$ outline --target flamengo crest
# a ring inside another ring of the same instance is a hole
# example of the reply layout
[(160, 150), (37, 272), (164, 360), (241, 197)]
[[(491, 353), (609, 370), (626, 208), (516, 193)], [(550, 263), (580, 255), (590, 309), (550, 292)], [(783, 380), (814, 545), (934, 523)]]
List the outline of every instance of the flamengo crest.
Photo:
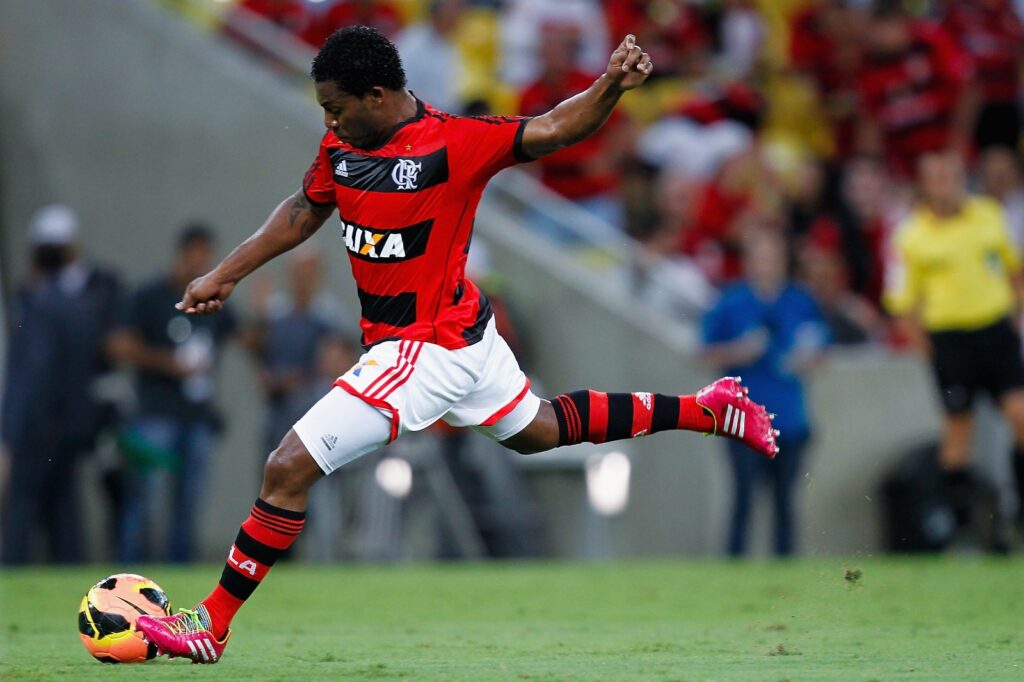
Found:
[(422, 163), (417, 163), (407, 159), (398, 159), (396, 164), (392, 171), (392, 178), (396, 185), (398, 190), (412, 190), (416, 188), (417, 177), (422, 168)]

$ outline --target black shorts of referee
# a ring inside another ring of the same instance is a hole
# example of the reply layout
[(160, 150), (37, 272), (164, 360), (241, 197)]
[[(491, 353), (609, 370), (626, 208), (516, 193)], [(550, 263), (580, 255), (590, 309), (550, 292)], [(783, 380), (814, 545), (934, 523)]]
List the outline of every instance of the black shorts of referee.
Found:
[(1024, 363), (1021, 338), (1012, 321), (1007, 317), (994, 324), (980, 329), (967, 331), (954, 330), (929, 333), (933, 350), (932, 363), (945, 411), (949, 414), (962, 414), (971, 410), (977, 393), (985, 390), (996, 402), (1005, 394), (1016, 389), (1024, 389)]

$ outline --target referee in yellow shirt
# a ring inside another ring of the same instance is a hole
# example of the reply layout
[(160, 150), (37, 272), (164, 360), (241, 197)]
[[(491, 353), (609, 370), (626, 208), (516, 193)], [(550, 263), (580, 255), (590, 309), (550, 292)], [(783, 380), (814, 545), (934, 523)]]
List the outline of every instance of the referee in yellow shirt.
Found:
[(951, 152), (925, 154), (918, 166), (920, 204), (898, 231), (894, 243), (898, 263), (887, 286), (886, 305), (921, 350), (930, 357), (946, 414), (940, 458), (947, 480), (950, 499), (960, 525), (968, 524), (972, 485), (969, 473), (973, 399), (979, 391), (987, 391), (997, 402), (1014, 433), (1014, 469), (1019, 499), (1024, 500), (1024, 364), (1020, 339), (1014, 319), (1024, 298), (1024, 281), (1019, 254), (1011, 242), (1000, 204), (990, 199), (967, 194), (964, 169), (960, 157)]

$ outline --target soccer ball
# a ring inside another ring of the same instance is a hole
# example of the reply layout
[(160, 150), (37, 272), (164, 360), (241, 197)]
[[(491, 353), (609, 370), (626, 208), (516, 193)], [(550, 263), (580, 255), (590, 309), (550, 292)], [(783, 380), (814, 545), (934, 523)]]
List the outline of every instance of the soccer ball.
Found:
[(103, 663), (127, 663), (144, 662), (156, 656), (156, 645), (145, 642), (139, 634), (134, 631), (133, 626), (139, 615), (170, 616), (170, 603), (164, 591), (154, 582), (145, 577), (136, 574), (122, 573), (108, 577), (91, 588), (81, 602), (78, 618), (80, 636), (88, 652)]

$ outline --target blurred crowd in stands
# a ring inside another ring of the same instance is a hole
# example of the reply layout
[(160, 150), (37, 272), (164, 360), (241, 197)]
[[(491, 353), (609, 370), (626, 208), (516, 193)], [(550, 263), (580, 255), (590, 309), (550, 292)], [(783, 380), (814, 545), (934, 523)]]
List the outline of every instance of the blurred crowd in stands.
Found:
[[(544, 185), (715, 289), (726, 290), (705, 318), (703, 336), (707, 361), (765, 384), (756, 395), (786, 404), (787, 457), (775, 468), (776, 552), (793, 552), (791, 494), (810, 429), (803, 405), (802, 378), (827, 344), (907, 343), (880, 307), (891, 260), (891, 237), (914, 205), (917, 161), (930, 152), (954, 150), (967, 166), (972, 190), (1000, 201), (1013, 242), (1024, 249), (1024, 175), (1021, 156), (1024, 0), (320, 0), (238, 0), (224, 12), (220, 31), (259, 52), (238, 23), (258, 15), (314, 50), (335, 29), (355, 22), (373, 26), (397, 41), (413, 93), (438, 108), (461, 114), (540, 114), (588, 86), (604, 70), (610, 50), (629, 32), (652, 57), (656, 71), (646, 86), (628, 94), (600, 134), (527, 166)], [(320, 256), (303, 250), (291, 256), (287, 292), (257, 279), (245, 321), (227, 314), (189, 319), (172, 309), (186, 283), (214, 265), (214, 234), (202, 225), (187, 226), (165, 270), (132, 291), (79, 250), (77, 217), (64, 206), (40, 210), (30, 225), (32, 269), (11, 300), (1, 442), (9, 457), (2, 529), (4, 563), (29, 561), (36, 536), (45, 537), (50, 560), (70, 562), (82, 559), (80, 516), (59, 511), (79, 508), (74, 471), (101, 436), (115, 438), (119, 460), (107, 469), (119, 561), (194, 558), (196, 514), (220, 422), (213, 400), (214, 367), (223, 344), (241, 342), (256, 362), (267, 409), (263, 443), (266, 451), (358, 356), (355, 325), (320, 291)], [(481, 474), (463, 464), (469, 455), (462, 432), (433, 434), (491, 555), (531, 554), (529, 512), (501, 509), (481, 496)], [(752, 481), (765, 474), (747, 453), (732, 452), (737, 492), (727, 549), (744, 552)], [(512, 317), (483, 269), (472, 275), (492, 297), (503, 333), (528, 367)], [(116, 366), (126, 369), (134, 379), (134, 404), (116, 410), (103, 385)], [(339, 513), (338, 490), (321, 485), (310, 519)], [(173, 519), (164, 548), (154, 548), (148, 528), (158, 514)], [(338, 523), (324, 523), (316, 547), (329, 547)], [(491, 488), (507, 491), (516, 481), (503, 473)], [(455, 531), (452, 552), (465, 554)]]
[(786, 237), (794, 276), (813, 292), (831, 325), (835, 343), (902, 342), (886, 325), (880, 307), (891, 233), (908, 212), (914, 196), (910, 181), (921, 154), (952, 147), (969, 163), (973, 189), (1002, 201), (1014, 240), (1024, 247), (1024, 176), (1021, 171), (1021, 72), (1024, 61), (1024, 2), (1018, 0), (472, 0), (239, 0), (224, 20), (227, 33), (237, 13), (255, 13), (284, 28), (315, 49), (331, 31), (350, 23), (372, 24), (399, 44), (414, 93), (437, 107), (457, 113), (539, 114), (587, 86), (604, 69), (609, 52), (626, 33), (633, 33), (656, 65), (651, 82), (628, 96), (604, 130), (583, 143), (543, 159), (532, 169), (546, 186), (641, 241), (651, 251), (675, 260), (716, 288), (728, 285), (741, 275), (741, 242), (750, 231), (772, 230)]
[[(182, 226), (166, 263), (153, 262), (154, 274), (132, 285), (84, 251), (80, 221), (74, 209), (56, 204), (39, 208), (28, 224), (27, 270), (5, 304), (7, 348), (0, 375), (0, 563), (16, 565), (44, 559), (56, 563), (75, 563), (91, 558), (131, 564), (147, 561), (189, 562), (198, 559), (198, 536), (215, 453), (226, 429), (216, 390), (224, 346), (235, 344), (249, 357), (264, 408), (251, 472), (255, 481), (264, 460), (296, 421), (359, 359), (359, 331), (353, 313), (323, 288), (323, 256), (307, 246), (287, 255), (283, 287), (262, 272), (216, 316), (188, 316), (174, 309), (188, 283), (213, 268), (220, 250), (214, 229), (200, 222)], [(431, 498), (440, 521), (435, 551), (439, 557), (533, 555), (532, 511), (507, 452), (479, 435), (474, 442), (465, 431), (439, 424), (427, 432), (402, 439), (401, 465), (424, 473), (423, 495)], [(309, 500), (308, 559), (398, 559), (404, 549), (398, 508), (408, 489), (388, 496), (387, 485), (363, 485), (382, 458), (381, 453), (364, 458), (316, 487)], [(526, 363), (525, 349), (489, 264), (485, 245), (478, 245), (468, 267), (472, 277), (490, 296), (499, 330)], [(103, 517), (106, 547), (85, 547), (82, 492), (88, 490), (88, 506)], [(88, 462), (101, 491), (83, 485), (82, 472)], [(483, 440), (489, 449), (484, 467), (473, 462)]]

